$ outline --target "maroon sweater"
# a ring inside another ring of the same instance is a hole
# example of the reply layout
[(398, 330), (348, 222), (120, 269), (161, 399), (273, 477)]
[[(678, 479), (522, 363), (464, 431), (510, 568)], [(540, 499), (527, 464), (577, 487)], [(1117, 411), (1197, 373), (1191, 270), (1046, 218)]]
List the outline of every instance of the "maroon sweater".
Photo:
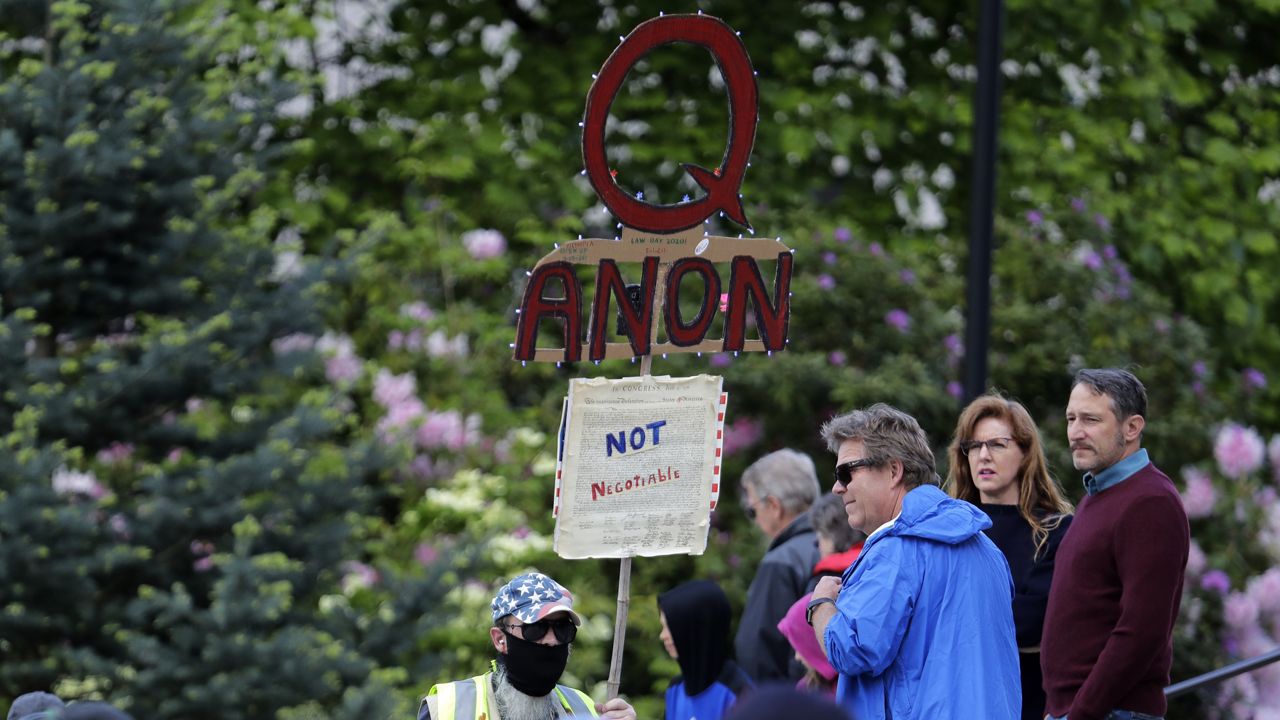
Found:
[(1054, 716), (1069, 715), (1070, 720), (1101, 720), (1113, 708), (1163, 716), (1167, 706), (1162, 689), (1168, 684), (1172, 655), (1172, 632), (1179, 608), (1189, 545), (1189, 524), (1179, 495), (1169, 478), (1150, 463), (1124, 481), (1082, 501), (1058, 552), (1041, 645), (1041, 660), (1048, 712)]

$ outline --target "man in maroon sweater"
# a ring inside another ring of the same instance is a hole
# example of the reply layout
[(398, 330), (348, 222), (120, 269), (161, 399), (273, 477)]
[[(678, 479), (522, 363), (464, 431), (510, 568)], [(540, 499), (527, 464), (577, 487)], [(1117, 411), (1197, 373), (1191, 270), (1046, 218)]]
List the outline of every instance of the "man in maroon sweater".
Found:
[(1172, 655), (1172, 632), (1178, 612), (1189, 545), (1189, 524), (1178, 493), (1169, 478), (1152, 464), (1141, 444), (1147, 400), (1144, 386), (1131, 372), (1117, 369), (1081, 370), (1075, 378), (1066, 413), (1068, 435), (1074, 466), (1083, 472), (1087, 492), (1058, 551), (1041, 644), (1041, 660), (1049, 717), (1076, 720), (1121, 720), (1162, 717), (1167, 707), (1162, 689), (1168, 684)]

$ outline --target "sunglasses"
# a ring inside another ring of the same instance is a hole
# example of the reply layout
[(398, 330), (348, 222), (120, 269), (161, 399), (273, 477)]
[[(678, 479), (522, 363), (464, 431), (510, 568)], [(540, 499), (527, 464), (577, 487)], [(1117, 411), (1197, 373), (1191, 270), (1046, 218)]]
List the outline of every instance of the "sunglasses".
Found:
[(521, 628), (523, 639), (532, 642), (537, 642), (543, 639), (549, 631), (553, 632), (555, 637), (560, 644), (567, 644), (574, 641), (577, 631), (577, 626), (570, 620), (543, 620), (519, 625), (503, 625), (508, 632), (517, 627)]
[(866, 458), (852, 461), (837, 465), (834, 474), (835, 484), (847, 487), (856, 471), (860, 468), (878, 466), (880, 462)]
[(1001, 437), (983, 441), (968, 441), (960, 443), (959, 448), (962, 454), (966, 456), (973, 454), (980, 454), (984, 445), (994, 455), (1002, 452), (1008, 449), (1013, 441), (1012, 437)]

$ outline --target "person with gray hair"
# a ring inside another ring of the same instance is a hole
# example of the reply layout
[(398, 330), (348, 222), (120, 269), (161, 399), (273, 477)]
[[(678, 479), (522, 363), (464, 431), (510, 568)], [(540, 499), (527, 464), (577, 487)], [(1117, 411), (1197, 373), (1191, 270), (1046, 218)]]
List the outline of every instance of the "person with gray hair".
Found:
[(838, 671), (837, 701), (860, 720), (957, 720), (962, 719), (1015, 720), (1021, 713), (1021, 680), (1012, 611), (1013, 580), (1005, 556), (982, 531), (992, 526), (989, 518), (971, 504), (949, 497), (940, 488), (928, 439), (913, 416), (881, 403), (831, 419), (821, 430), (829, 449), (837, 454), (833, 492), (842, 498), (850, 525), (868, 534), (858, 561), (840, 576), (821, 579), (807, 608), (807, 619), (832, 666)]
[(742, 500), (744, 512), (771, 541), (749, 588), (745, 607), (735, 639), (735, 652), (738, 663), (756, 682), (787, 679), (797, 680), (804, 675), (804, 667), (794, 661), (792, 647), (776, 626), (792, 605), (806, 592), (811, 571), (820, 557), (808, 510), (821, 492), (812, 458), (795, 450), (782, 449), (761, 457), (742, 474)]
[(1041, 644), (1041, 664), (1049, 717), (1076, 720), (1163, 716), (1168, 707), (1163, 688), (1169, 684), (1172, 655), (1172, 632), (1178, 616), (1190, 541), (1188, 519), (1178, 491), (1168, 477), (1153, 464), (1141, 443), (1146, 422), (1147, 400), (1144, 385), (1127, 369), (1083, 369), (1075, 376), (1065, 415), (1073, 466), (1082, 473), (1086, 493), (1058, 550), (1054, 580), (1050, 588)]

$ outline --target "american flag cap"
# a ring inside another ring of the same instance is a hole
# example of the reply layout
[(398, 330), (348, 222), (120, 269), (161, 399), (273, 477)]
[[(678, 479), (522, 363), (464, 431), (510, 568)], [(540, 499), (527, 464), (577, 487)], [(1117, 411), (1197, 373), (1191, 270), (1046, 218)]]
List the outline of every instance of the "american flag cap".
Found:
[(491, 608), (494, 622), (510, 614), (523, 623), (527, 624), (539, 621), (556, 612), (567, 612), (573, 623), (580, 626), (582, 621), (573, 609), (573, 596), (568, 590), (548, 576), (538, 572), (533, 572), (520, 575), (512, 579), (501, 588), (491, 602)]

